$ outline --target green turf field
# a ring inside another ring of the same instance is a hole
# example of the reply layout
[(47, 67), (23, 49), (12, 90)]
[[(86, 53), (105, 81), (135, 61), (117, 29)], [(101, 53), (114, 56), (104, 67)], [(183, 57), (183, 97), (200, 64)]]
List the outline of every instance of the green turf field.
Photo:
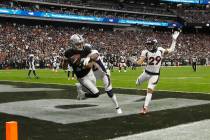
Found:
[[(161, 74), (159, 83), (156, 90), (182, 91), (191, 92), (201, 92), (210, 93), (210, 67), (198, 67), (198, 68), (197, 72), (193, 72), (191, 67), (163, 67), (161, 70)], [(38, 76), (39, 74), (40, 79), (34, 79), (36, 78), (28, 79), (27, 78), (27, 71), (29, 70), (1, 70), (0, 73), (0, 81), (3, 80), (16, 81), (31, 82), (46, 83), (46, 84), (50, 83), (65, 84), (73, 84), (77, 81), (75, 80), (67, 80), (67, 73), (66, 73), (62, 70), (56, 73), (51, 71), (52, 70), (37, 70)], [(113, 87), (128, 88), (136, 88), (135, 83), (136, 78), (137, 78), (142, 71), (142, 68), (138, 68), (137, 70), (133, 70), (127, 69), (129, 70), (125, 73), (123, 72), (119, 73), (117, 69), (115, 71), (111, 73), (112, 83), (113, 83)], [(145, 89), (147, 85), (146, 82), (141, 88), (141, 89)], [(98, 82), (98, 85), (101, 86), (101, 82)]]

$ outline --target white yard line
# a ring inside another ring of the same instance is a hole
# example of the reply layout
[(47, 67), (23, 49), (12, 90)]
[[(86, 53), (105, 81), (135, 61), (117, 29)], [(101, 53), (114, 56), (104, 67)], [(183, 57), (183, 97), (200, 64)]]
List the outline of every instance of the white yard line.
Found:
[(206, 140), (210, 138), (210, 120), (204, 120), (202, 121), (201, 121), (185, 124), (171, 127), (163, 129), (155, 130), (132, 135), (120, 137), (112, 139), (113, 140)]

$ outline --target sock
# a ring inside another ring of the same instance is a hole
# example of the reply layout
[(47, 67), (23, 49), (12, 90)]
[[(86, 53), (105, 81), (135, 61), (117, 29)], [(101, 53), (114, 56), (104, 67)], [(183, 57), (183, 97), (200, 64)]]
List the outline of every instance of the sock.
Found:
[(116, 109), (120, 107), (119, 106), (115, 93), (111, 98), (111, 99), (113, 102), (116, 108)]
[(29, 70), (28, 74), (28, 78), (29, 76), (30, 78), (31, 70)]
[(144, 107), (148, 107), (152, 97), (152, 93), (147, 93), (145, 100)]
[(33, 73), (36, 78), (36, 73), (34, 69), (33, 72)]
[(70, 71), (68, 71), (68, 79), (70, 76)]

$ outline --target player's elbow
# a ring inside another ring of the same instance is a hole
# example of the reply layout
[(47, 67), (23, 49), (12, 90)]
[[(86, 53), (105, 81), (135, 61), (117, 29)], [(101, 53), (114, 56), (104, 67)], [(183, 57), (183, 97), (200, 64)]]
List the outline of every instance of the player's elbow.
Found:
[(171, 53), (175, 51), (175, 48), (170, 48), (168, 49), (166, 49), (168, 50), (164, 52), (167, 54), (168, 53)]

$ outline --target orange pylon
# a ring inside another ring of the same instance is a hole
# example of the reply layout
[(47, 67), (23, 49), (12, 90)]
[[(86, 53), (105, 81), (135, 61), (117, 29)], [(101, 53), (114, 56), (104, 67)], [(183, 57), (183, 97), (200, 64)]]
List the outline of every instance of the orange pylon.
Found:
[(6, 140), (18, 140), (18, 123), (15, 121), (9, 121), (11, 122), (6, 122)]

